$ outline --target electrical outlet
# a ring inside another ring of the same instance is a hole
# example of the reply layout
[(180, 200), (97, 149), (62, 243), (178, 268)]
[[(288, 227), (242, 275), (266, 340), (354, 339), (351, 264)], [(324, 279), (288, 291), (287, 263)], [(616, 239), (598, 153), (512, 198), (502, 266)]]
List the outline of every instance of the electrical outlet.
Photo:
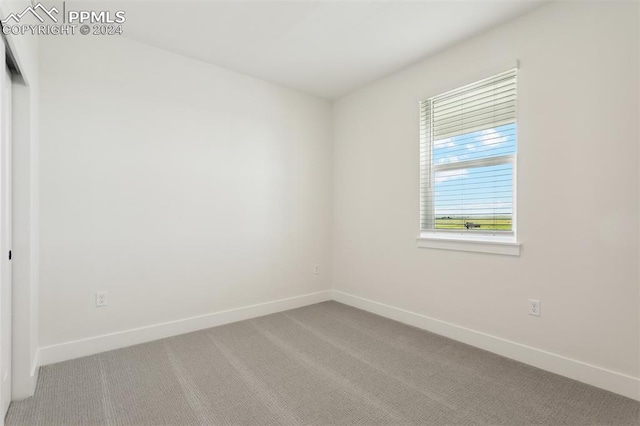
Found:
[(315, 275), (319, 275), (320, 273), (320, 267), (319, 265), (315, 265), (314, 268), (314, 273)]
[(104, 307), (108, 305), (107, 291), (96, 292), (96, 307)]
[(536, 316), (540, 317), (541, 313), (541, 303), (539, 300), (529, 299), (529, 315)]

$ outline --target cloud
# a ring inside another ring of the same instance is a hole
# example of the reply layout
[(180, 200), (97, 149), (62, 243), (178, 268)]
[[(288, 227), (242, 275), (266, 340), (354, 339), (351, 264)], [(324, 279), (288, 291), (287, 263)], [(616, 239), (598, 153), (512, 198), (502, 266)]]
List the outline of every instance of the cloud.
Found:
[(469, 159), (471, 155), (465, 154), (462, 154), (458, 155), (453, 155), (436, 160), (436, 165), (454, 163), (464, 161)]
[(508, 139), (508, 137), (503, 135), (499, 132), (493, 129), (482, 130), (480, 136), (476, 140), (485, 146), (490, 145), (494, 146), (499, 145), (505, 143)]
[(443, 148), (451, 148), (456, 146), (456, 145), (452, 138), (447, 138), (443, 139), (434, 141), (434, 148), (440, 149)]
[[(476, 136), (470, 141), (463, 145), (467, 151), (475, 151), (485, 147), (482, 151), (489, 148), (493, 148), (508, 142), (508, 135), (505, 135), (494, 129), (487, 129), (475, 133)], [(456, 140), (456, 137), (452, 138), (447, 138), (435, 141), (434, 142), (434, 149), (458, 148), (462, 148), (462, 143), (466, 135), (460, 136), (461, 140)], [(457, 161), (455, 160), (449, 160), (447, 161), (440, 161), (443, 163)]]

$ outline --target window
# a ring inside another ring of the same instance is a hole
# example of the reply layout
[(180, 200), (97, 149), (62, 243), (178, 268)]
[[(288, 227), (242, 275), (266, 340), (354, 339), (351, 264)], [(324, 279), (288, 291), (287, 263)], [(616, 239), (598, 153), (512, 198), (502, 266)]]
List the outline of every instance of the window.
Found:
[(420, 158), (421, 200), (420, 223), (421, 237), (496, 243), (515, 243), (515, 210), (514, 189), (517, 148), (517, 95), (516, 90), (517, 70), (514, 69), (430, 98), (420, 103)]

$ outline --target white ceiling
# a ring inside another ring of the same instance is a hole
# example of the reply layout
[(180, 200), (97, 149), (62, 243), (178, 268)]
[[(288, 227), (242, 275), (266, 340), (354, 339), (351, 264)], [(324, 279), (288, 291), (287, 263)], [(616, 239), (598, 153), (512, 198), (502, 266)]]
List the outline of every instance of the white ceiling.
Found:
[(127, 15), (123, 33), (128, 37), (193, 58), (329, 99), (335, 99), (451, 45), (513, 18), (543, 4), (547, 0), (397, 1), (263, 1), (167, 1), (117, 2)]

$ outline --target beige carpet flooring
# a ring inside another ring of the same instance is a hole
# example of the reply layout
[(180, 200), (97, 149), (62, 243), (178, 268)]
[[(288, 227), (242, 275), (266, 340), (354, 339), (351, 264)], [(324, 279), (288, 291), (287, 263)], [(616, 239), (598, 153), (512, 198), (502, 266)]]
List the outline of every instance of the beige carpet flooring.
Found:
[(34, 397), (12, 404), (6, 419), (7, 425), (313, 425), (403, 425), (532, 424), (615, 425), (640, 424), (640, 403), (605, 391), (335, 302), (326, 302), (302, 308), (43, 367)]

